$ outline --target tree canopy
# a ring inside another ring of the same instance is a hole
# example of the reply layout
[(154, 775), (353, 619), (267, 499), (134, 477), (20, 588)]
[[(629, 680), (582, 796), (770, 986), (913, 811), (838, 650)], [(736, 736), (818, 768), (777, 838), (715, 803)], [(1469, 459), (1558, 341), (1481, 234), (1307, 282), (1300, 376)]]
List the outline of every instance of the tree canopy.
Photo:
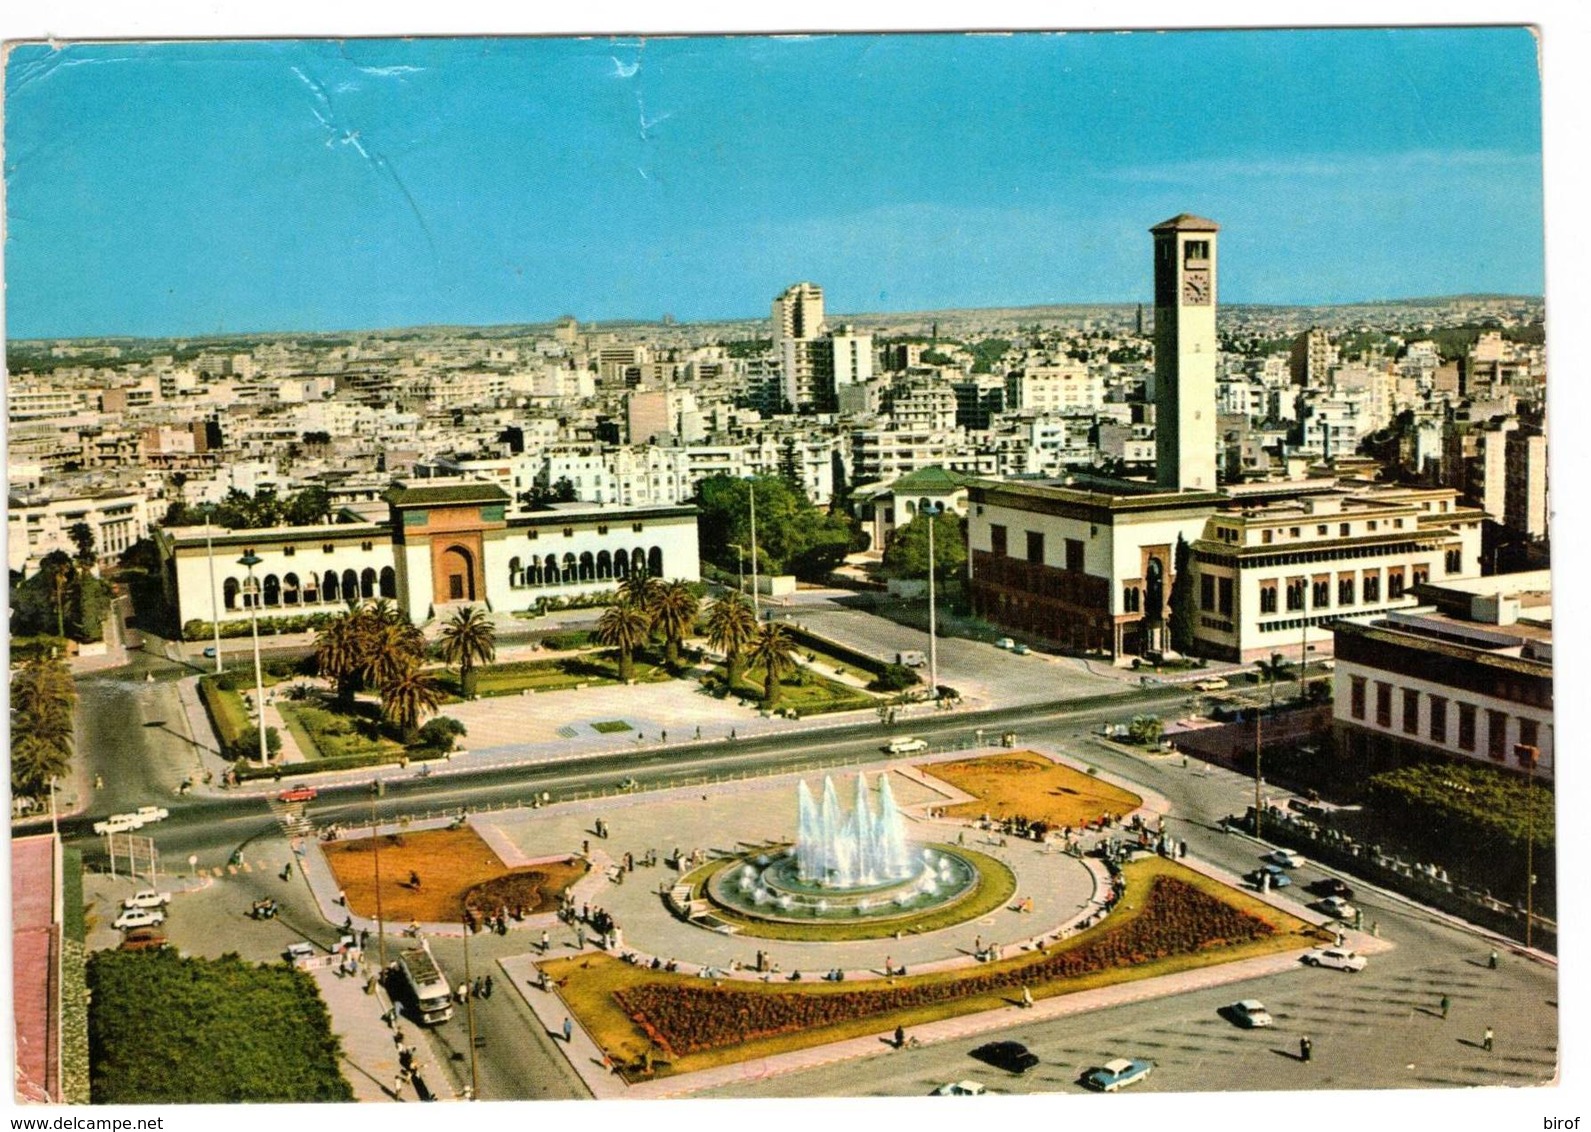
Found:
[(759, 572), (766, 574), (792, 573), (807, 578), (820, 577), (841, 564), (847, 554), (860, 547), (861, 529), (849, 515), (828, 512), (812, 504), (801, 491), (781, 476), (760, 476), (745, 480), (721, 474), (702, 480), (692, 501), (699, 509), (698, 530), (701, 558), (731, 572), (741, 560), (734, 546), (742, 546), (746, 568), (750, 569), (751, 549), (750, 501), (752, 490), (756, 491)]
[[(926, 579), (929, 564), (928, 545), (929, 524), (920, 515), (894, 531), (884, 551), (883, 570), (888, 577), (903, 579)], [(935, 514), (932, 519), (936, 584), (942, 585), (964, 576), (967, 557), (965, 520), (953, 512)]]

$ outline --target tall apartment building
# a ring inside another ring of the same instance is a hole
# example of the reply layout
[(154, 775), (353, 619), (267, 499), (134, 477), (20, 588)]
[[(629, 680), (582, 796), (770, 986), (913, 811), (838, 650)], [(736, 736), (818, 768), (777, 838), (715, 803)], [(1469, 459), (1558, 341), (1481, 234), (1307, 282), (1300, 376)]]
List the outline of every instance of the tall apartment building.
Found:
[(1546, 538), (1549, 532), (1547, 439), (1537, 427), (1523, 426), (1507, 434), (1503, 523), (1511, 530), (1532, 540)]
[(1339, 351), (1331, 342), (1328, 334), (1323, 328), (1315, 327), (1299, 335), (1294, 341), (1289, 351), (1289, 373), (1294, 384), (1309, 387), (1319, 387), (1325, 384), (1331, 369), (1339, 360)]
[(1104, 390), (1102, 377), (1082, 362), (1070, 362), (1065, 364), (1031, 365), (1007, 375), (1005, 380), (1006, 404), (1012, 409), (1035, 412), (1088, 412), (1096, 409), (1103, 400)]
[(818, 338), (824, 319), (824, 303), (822, 288), (809, 282), (801, 282), (791, 286), (772, 301), (772, 340), (776, 351), (786, 340), (804, 341)]

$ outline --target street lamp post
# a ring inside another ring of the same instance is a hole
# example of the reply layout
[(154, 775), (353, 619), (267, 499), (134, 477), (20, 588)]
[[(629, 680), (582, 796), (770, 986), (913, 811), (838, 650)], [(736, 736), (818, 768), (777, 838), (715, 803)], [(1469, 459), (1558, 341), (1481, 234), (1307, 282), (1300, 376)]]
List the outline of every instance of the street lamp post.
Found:
[(372, 782), (370, 790), (371, 808), (371, 833), (375, 891), (375, 902), (378, 950), (380, 970), (386, 971), (386, 958), (384, 924), (381, 889), (381, 877), (379, 865), (379, 828), (376, 808), (377, 800), (381, 793), (381, 784), (379, 779)]
[(255, 580), (254, 569), (262, 560), (250, 550), (238, 563), (247, 569), (247, 585), (253, 596), (250, 603), (252, 643), (256, 690), (255, 702), (260, 765), (265, 766), (268, 761), (264, 707), (263, 682), (258, 631), (258, 610), (261, 594)]
[(743, 597), (745, 592), (744, 577), (744, 547), (740, 544), (726, 544), (732, 549), (737, 550), (737, 589)]
[(214, 635), (215, 666), (216, 674), (220, 675), (223, 671), (223, 660), (221, 650), (221, 636), (219, 626), (219, 619), (211, 528), (213, 505), (207, 504), (204, 511), (205, 517), (205, 531), (211, 605), (211, 618)]
[(750, 485), (750, 518), (751, 540), (752, 578), (752, 594), (754, 615), (760, 619), (760, 608), (758, 574), (758, 552), (756, 526), (755, 483), (754, 478)]
[(937, 663), (936, 598), (935, 583), (936, 561), (934, 533), (936, 515), (931, 509), (927, 515), (928, 531), (928, 630), (929, 638), (930, 700), (937, 702), (938, 696)]
[(1534, 874), (1533, 853), (1534, 774), (1539, 760), (1539, 747), (1521, 744), (1515, 746), (1515, 757), (1526, 766), (1527, 808), (1526, 867), (1527, 872), (1525, 946), (1528, 951), (1533, 941), (1533, 896), (1536, 879)]

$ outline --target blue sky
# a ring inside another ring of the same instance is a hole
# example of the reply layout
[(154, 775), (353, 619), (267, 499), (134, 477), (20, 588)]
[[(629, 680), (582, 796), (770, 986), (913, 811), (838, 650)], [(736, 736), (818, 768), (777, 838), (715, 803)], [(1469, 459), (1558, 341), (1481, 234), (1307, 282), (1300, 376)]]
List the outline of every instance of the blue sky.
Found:
[(1543, 284), (1541, 113), (1534, 38), (1518, 28), (784, 38), (264, 41), (19, 47), (6, 69), (7, 333), (11, 338), (107, 334), (164, 335), (540, 321), (570, 312), (583, 319), (758, 317), (789, 282), (818, 281), (833, 312), (1147, 299), (1150, 281), (1148, 226), (1182, 210), (1222, 222), (1222, 302), (1311, 303), (1487, 291), (1540, 294)]

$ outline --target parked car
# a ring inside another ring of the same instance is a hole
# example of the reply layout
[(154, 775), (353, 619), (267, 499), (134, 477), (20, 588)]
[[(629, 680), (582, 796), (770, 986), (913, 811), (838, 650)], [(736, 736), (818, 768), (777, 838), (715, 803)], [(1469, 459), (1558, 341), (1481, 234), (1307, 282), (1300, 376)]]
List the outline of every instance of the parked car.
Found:
[(169, 946), (168, 939), (165, 933), (153, 927), (132, 928), (125, 933), (120, 949), (126, 951), (162, 950)]
[(165, 807), (149, 806), (139, 807), (135, 814), (146, 824), (160, 821), (169, 817), (169, 812)]
[(1004, 650), (1009, 650), (1015, 647), (1015, 641), (1009, 637), (1001, 637), (994, 642), (995, 647)]
[(1198, 681), (1193, 685), (1196, 690), (1203, 692), (1212, 692), (1221, 691), (1229, 688), (1229, 683), (1226, 679), (1218, 677), (1212, 677)]
[(995, 1067), (1017, 1074), (1023, 1074), (1040, 1063), (1040, 1059), (1020, 1043), (1013, 1041), (998, 1041), (985, 1044), (971, 1051), (971, 1056)]
[(1341, 897), (1331, 896), (1317, 902), (1316, 907), (1321, 911), (1339, 920), (1351, 920), (1356, 916), (1356, 908)]
[(124, 910), (113, 922), (113, 927), (119, 930), (157, 926), (163, 924), (166, 915), (157, 909), (132, 908)]
[(1102, 1092), (1115, 1091), (1146, 1078), (1152, 1072), (1153, 1063), (1144, 1059), (1123, 1059), (1112, 1060), (1087, 1072), (1082, 1079), (1085, 1085)]
[(1287, 887), (1292, 883), (1291, 879), (1281, 867), (1273, 864), (1268, 864), (1254, 870), (1245, 878), (1257, 888), (1261, 887), (1268, 880), (1269, 887), (1273, 889)]
[(1265, 855), (1264, 860), (1272, 864), (1291, 869), (1301, 868), (1305, 863), (1305, 859), (1301, 855), (1294, 851), (1286, 849), (1277, 849)]
[(1338, 897), (1345, 901), (1354, 899), (1354, 890), (1344, 882), (1334, 877), (1328, 877), (1311, 883), (1308, 887), (1309, 891), (1317, 896), (1328, 897)]
[(171, 896), (170, 892), (160, 892), (152, 889), (136, 891), (132, 896), (123, 900), (123, 908), (128, 909), (138, 908), (149, 909), (160, 908), (170, 904)]
[(1222, 1008), (1219, 1012), (1242, 1028), (1260, 1028), (1273, 1026), (1274, 1020), (1262, 1003), (1256, 1000), (1242, 1000)]
[(280, 791), (276, 797), (279, 802), (287, 803), (306, 802), (314, 800), (318, 797), (318, 790), (310, 786), (299, 786)]
[(886, 753), (893, 754), (914, 753), (927, 750), (929, 744), (921, 738), (907, 737), (899, 737), (891, 740), (883, 749)]
[(1026, 644), (1018, 642), (1012, 646), (1011, 652), (1015, 655), (1028, 655), (1031, 651)]
[(315, 945), (306, 941), (298, 941), (288, 945), (284, 952), (284, 958), (290, 963), (302, 959), (306, 959), (314, 957), (316, 953)]
[(938, 1096), (973, 1096), (984, 1095), (986, 1091), (985, 1086), (975, 1081), (966, 1080), (943, 1084), (934, 1089), (931, 1095)]
[(1352, 973), (1362, 971), (1367, 964), (1367, 960), (1353, 951), (1340, 948), (1317, 948), (1306, 952), (1300, 959), (1305, 965), (1336, 969)]

